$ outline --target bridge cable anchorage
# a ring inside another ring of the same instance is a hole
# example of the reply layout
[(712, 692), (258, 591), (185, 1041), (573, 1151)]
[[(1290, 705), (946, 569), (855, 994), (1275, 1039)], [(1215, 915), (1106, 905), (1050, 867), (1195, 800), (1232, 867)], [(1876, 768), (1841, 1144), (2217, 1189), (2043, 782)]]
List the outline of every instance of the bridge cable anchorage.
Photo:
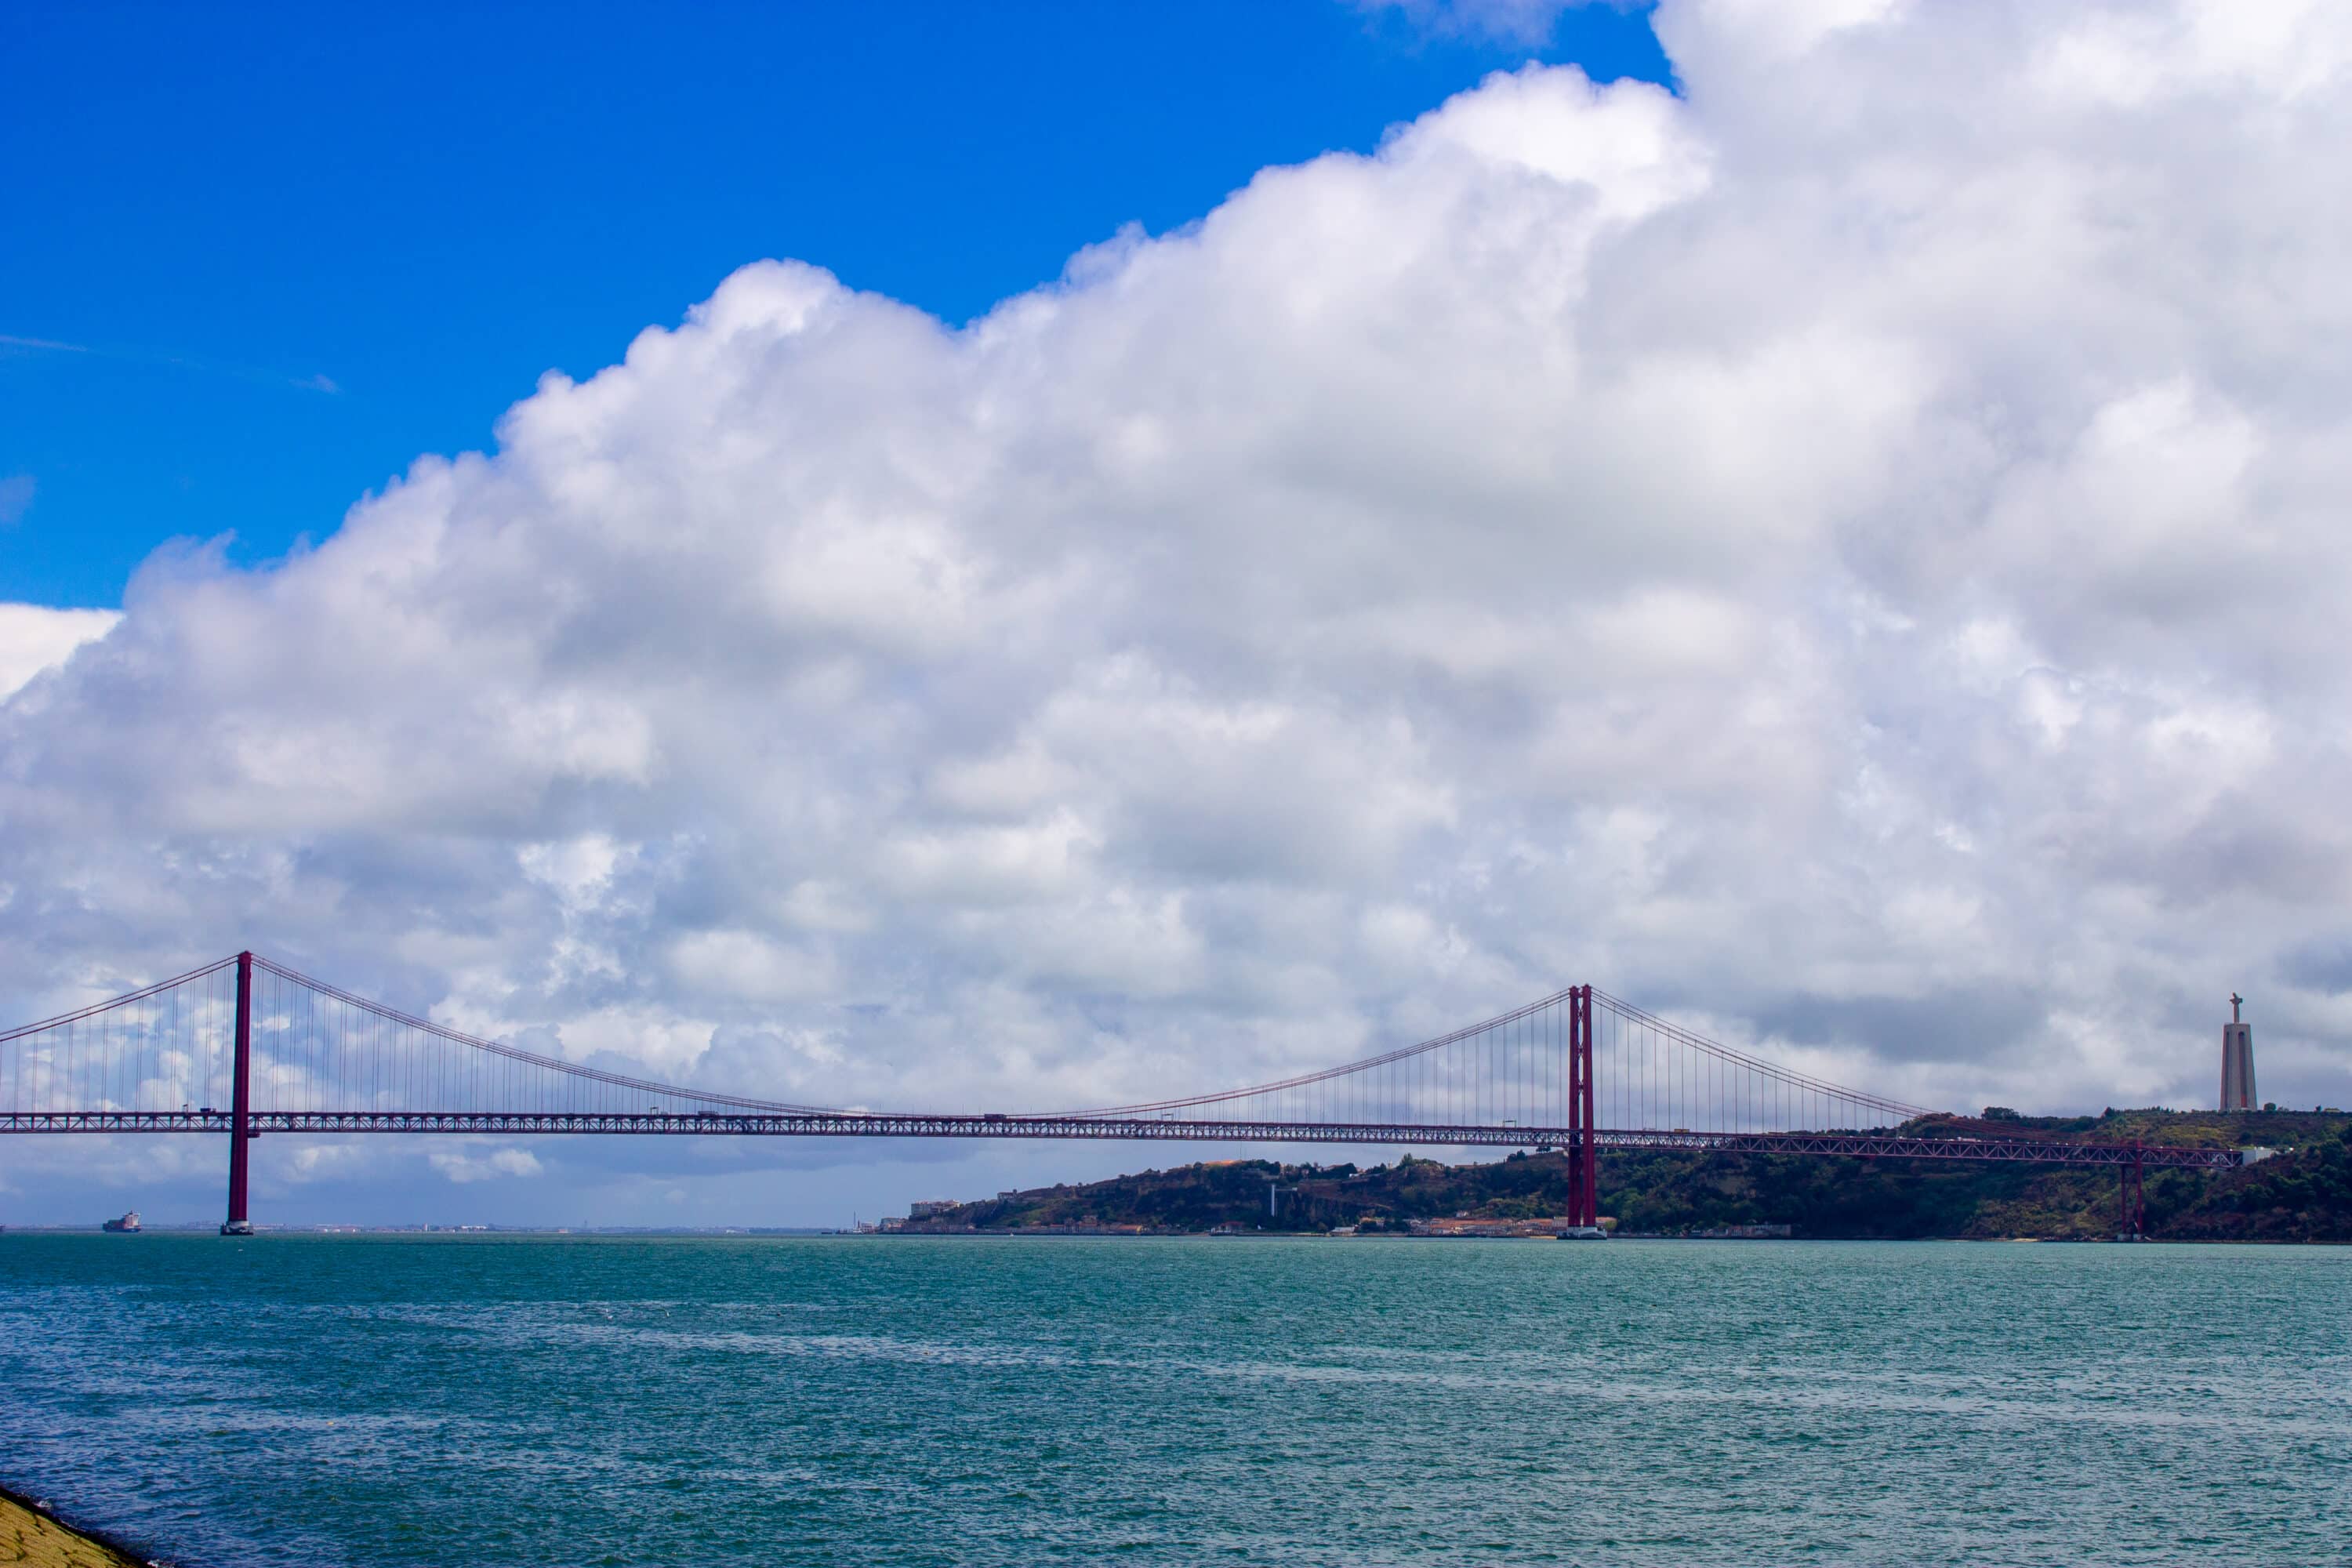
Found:
[(1855, 1155), (2201, 1168), (2237, 1163), (2237, 1152), (2159, 1150), (2014, 1134), (1840, 1085), (1719, 1044), (1590, 986), (1572, 986), (1465, 1028), (1330, 1068), (1211, 1092), (1059, 1113), (904, 1112), (807, 1105), (685, 1086), (577, 1062), (466, 1031), (342, 990), (258, 954), (241, 953), (0, 1035), (0, 1131), (61, 1133), (212, 1132), (230, 1135), (229, 1232), (247, 1232), (247, 1143), (264, 1134), (593, 1133), (1067, 1139), (1556, 1149), (1569, 1155), (1571, 1219), (1598, 1223), (1598, 1151), (1608, 1148)]

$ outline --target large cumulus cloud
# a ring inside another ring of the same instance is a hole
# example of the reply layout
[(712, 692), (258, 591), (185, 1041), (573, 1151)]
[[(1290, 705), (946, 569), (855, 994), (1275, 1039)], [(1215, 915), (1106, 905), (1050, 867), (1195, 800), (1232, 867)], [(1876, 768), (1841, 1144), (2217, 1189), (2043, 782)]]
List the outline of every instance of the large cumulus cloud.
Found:
[(1915, 1101), (2096, 1107), (2209, 1095), (2219, 997), (2259, 994), (2266, 1091), (2344, 1098), (2352, 871), (2343, 616), (2352, 598), (2352, 206), (2333, 168), (2352, 131), (2347, 28), (2323, 7), (1759, 6), (1714, 0), (1660, 12), (1682, 94), (1538, 68), (1495, 79), (1391, 133), (1379, 153), (1267, 171), (1182, 233), (1117, 236), (961, 331), (797, 262), (759, 262), (584, 384), (551, 376), (505, 416), (495, 454), (423, 458), (314, 550), (257, 571), (190, 545), (146, 565), (117, 626), (0, 708), (0, 987), (25, 1013), (246, 943), (465, 1026), (801, 1100), (1043, 1104), (1129, 1097), (1330, 1060), (1583, 978)]

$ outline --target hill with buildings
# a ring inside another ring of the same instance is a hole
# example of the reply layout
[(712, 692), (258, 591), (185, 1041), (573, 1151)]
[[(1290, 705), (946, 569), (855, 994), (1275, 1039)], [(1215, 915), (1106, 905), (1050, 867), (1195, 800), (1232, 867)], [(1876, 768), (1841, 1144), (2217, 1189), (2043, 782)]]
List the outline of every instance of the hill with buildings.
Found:
[[(2032, 1164), (1606, 1150), (1600, 1160), (1601, 1209), (1622, 1234), (1683, 1235), (1761, 1225), (1818, 1238), (1991, 1238), (2089, 1239), (2113, 1234), (2117, 1178), (2110, 1171)], [(905, 1226), (914, 1231), (1108, 1229), (1155, 1232), (1486, 1229), (1532, 1225), (1567, 1212), (1567, 1163), (1561, 1154), (1518, 1152), (1496, 1162), (1452, 1164), (1409, 1156), (1387, 1164), (1280, 1164), (1261, 1159), (1213, 1162), (1081, 1184), (1033, 1189), (935, 1210)], [(1988, 1131), (2222, 1147), (2261, 1144), (2281, 1152), (2257, 1164), (2224, 1173), (2151, 1172), (2146, 1184), (2151, 1234), (2164, 1239), (2352, 1242), (2352, 1117), (2337, 1112), (2189, 1112), (2113, 1110), (2097, 1118), (2027, 1118), (1990, 1107), (1986, 1119), (1927, 1119), (1906, 1131), (1962, 1135)]]

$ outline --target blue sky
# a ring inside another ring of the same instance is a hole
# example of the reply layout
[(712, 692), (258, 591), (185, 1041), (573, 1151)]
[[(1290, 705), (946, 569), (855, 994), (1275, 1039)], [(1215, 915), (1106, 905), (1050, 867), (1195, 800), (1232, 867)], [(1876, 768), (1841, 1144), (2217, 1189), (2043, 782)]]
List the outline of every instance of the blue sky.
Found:
[(1643, 9), (1573, 9), (1538, 43), (1447, 29), (1317, 0), (1180, 5), (1055, 4), (701, 7), (688, 28), (642, 6), (212, 7), (11, 5), (0, 18), (0, 165), (10, 173), (0, 268), (0, 601), (113, 606), (134, 566), (165, 539), (236, 533), (231, 559), (257, 563), (334, 530), (346, 508), (422, 454), (486, 447), (497, 416), (551, 367), (581, 376), (614, 361), (643, 326), (673, 321), (735, 268), (761, 257), (795, 257), (959, 322), (1057, 273), (1071, 253), (1133, 221), (1156, 233), (1194, 219), (1262, 167), (1376, 144), (1384, 128), (1528, 58), (1576, 61), (1599, 79), (1666, 73)]

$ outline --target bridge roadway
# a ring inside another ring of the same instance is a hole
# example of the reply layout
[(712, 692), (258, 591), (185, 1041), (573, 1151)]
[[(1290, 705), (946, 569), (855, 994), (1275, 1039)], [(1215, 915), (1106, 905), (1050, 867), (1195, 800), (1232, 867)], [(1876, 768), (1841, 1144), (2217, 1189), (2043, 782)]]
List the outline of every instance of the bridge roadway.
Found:
[[(248, 1112), (249, 1133), (587, 1134), (959, 1138), (1547, 1148), (1575, 1147), (1580, 1134), (1569, 1128), (1279, 1121), (1251, 1121), (1017, 1115), (940, 1115), (840, 1111), (461, 1112), (267, 1110)], [(2220, 1170), (2242, 1164), (2239, 1150), (2022, 1137), (1916, 1136), (1885, 1132), (1737, 1132), (1601, 1129), (1594, 1135), (1597, 1147)], [(0, 1133), (228, 1133), (230, 1111), (206, 1110), (0, 1112)]]

